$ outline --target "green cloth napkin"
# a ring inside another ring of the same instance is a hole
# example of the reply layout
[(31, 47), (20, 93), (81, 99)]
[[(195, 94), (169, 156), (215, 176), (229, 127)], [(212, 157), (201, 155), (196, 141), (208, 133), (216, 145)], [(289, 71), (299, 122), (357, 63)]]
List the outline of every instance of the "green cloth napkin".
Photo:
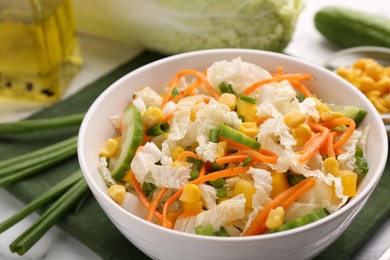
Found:
[[(104, 213), (91, 194), (77, 213), (71, 211), (58, 223), (59, 227), (87, 246), (103, 259), (150, 259), (129, 242), (116, 228)], [(357, 218), (342, 236), (325, 251), (315, 259), (350, 259), (355, 254), (390, 215), (390, 205), (387, 201), (390, 197), (390, 166), (388, 165), (377, 188)], [(155, 53), (145, 52), (137, 57), (87, 86), (79, 92), (67, 99), (59, 102), (48, 108), (34, 115), (33, 118), (43, 118), (86, 111), (98, 95), (112, 83), (129, 72), (145, 64), (164, 57)], [(79, 128), (61, 129), (24, 134), (0, 136), (0, 160), (21, 154), (59, 141), (77, 134)], [(9, 192), (22, 201), (26, 203), (30, 201), (79, 167), (77, 158), (74, 157), (35, 176), (6, 187)]]

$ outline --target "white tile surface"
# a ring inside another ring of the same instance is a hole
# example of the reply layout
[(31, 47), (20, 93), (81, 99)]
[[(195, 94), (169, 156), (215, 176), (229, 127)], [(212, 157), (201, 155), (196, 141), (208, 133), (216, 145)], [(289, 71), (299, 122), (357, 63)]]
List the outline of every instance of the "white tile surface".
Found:
[[(390, 17), (390, 12), (387, 1), (381, 0), (346, 0), (342, 1), (334, 0), (307, 0), (307, 5), (298, 22), (296, 31), (293, 40), (285, 51), (289, 54), (309, 60), (318, 64), (322, 64), (330, 54), (339, 49), (335, 46), (327, 42), (316, 30), (313, 23), (314, 14), (317, 10), (326, 5), (340, 5), (352, 7), (369, 12), (372, 12)], [(77, 241), (57, 228), (51, 229), (25, 256), (21, 257), (11, 253), (8, 248), (9, 244), (32, 223), (37, 215), (33, 215), (7, 231), (0, 235), (0, 259), (29, 259), (33, 260), (42, 259), (71, 259), (75, 260), (94, 259), (100, 259), (93, 252)], [(76, 78), (64, 97), (74, 93), (82, 87), (134, 56), (138, 51), (98, 39), (82, 36), (81, 39), (83, 55), (85, 59), (85, 64), (81, 72)], [(366, 245), (356, 258), (358, 260), (364, 260), (377, 259), (383, 250), (390, 245), (390, 219), (380, 229), (380, 230)], [(13, 213), (21, 209), (24, 205), (4, 190), (0, 188), (0, 220), (4, 219)], [(14, 113), (0, 113), (0, 121), (9, 121), (21, 119), (35, 111), (33, 110)]]

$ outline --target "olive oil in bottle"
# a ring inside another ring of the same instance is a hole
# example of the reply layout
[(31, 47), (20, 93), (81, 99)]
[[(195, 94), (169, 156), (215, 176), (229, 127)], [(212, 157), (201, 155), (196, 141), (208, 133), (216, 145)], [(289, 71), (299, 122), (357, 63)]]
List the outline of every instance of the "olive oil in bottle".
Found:
[(79, 44), (76, 32), (76, 26), (73, 9), (73, 0), (0, 0), (0, 98), (5, 99), (25, 100), (49, 104), (57, 100), (62, 94), (82, 64), (82, 59), (79, 52)]

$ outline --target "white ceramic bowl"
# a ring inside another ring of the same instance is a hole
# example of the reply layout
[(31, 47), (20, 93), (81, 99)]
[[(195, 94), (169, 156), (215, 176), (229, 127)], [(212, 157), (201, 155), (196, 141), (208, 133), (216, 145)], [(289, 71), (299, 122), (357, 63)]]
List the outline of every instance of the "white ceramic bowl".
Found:
[[(80, 165), (90, 189), (105, 212), (116, 226), (132, 243), (149, 256), (155, 259), (303, 259), (310, 258), (320, 253), (340, 236), (359, 212), (367, 200), (380, 178), (385, 166), (388, 149), (386, 132), (380, 116), (370, 102), (354, 87), (344, 80), (327, 70), (314, 64), (291, 57), (275, 53), (254, 50), (232, 49), (218, 49), (192, 52), (169, 57), (144, 66), (128, 74), (110, 86), (100, 95), (87, 112), (79, 133), (78, 152)], [(257, 64), (268, 70), (274, 70), (281, 65), (286, 73), (311, 73), (314, 77), (314, 81), (307, 84), (310, 90), (323, 100), (341, 104), (358, 106), (368, 111), (368, 115), (362, 124), (371, 125), (367, 145), (367, 154), (370, 170), (360, 186), (357, 196), (340, 210), (323, 219), (299, 228), (279, 233), (248, 237), (214, 237), (194, 235), (167, 229), (148, 222), (125, 210), (112, 201), (107, 194), (107, 189), (97, 169), (98, 161), (98, 152), (108, 137), (112, 137), (114, 133), (107, 117), (123, 111), (128, 104), (130, 97), (141, 86), (149, 86), (160, 92), (180, 69), (191, 68), (203, 70), (214, 62), (226, 59), (229, 60), (240, 57), (245, 61)]]

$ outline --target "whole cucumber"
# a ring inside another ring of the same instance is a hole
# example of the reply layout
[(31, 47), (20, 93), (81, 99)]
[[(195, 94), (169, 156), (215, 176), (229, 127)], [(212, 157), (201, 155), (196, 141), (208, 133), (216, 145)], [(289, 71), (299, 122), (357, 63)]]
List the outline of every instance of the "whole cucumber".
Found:
[(342, 7), (326, 7), (315, 13), (314, 22), (315, 26), (320, 33), (326, 38), (332, 42), (342, 47), (371, 46), (381, 46), (390, 48), (390, 19), (382, 16), (378, 16), (373, 14)]

